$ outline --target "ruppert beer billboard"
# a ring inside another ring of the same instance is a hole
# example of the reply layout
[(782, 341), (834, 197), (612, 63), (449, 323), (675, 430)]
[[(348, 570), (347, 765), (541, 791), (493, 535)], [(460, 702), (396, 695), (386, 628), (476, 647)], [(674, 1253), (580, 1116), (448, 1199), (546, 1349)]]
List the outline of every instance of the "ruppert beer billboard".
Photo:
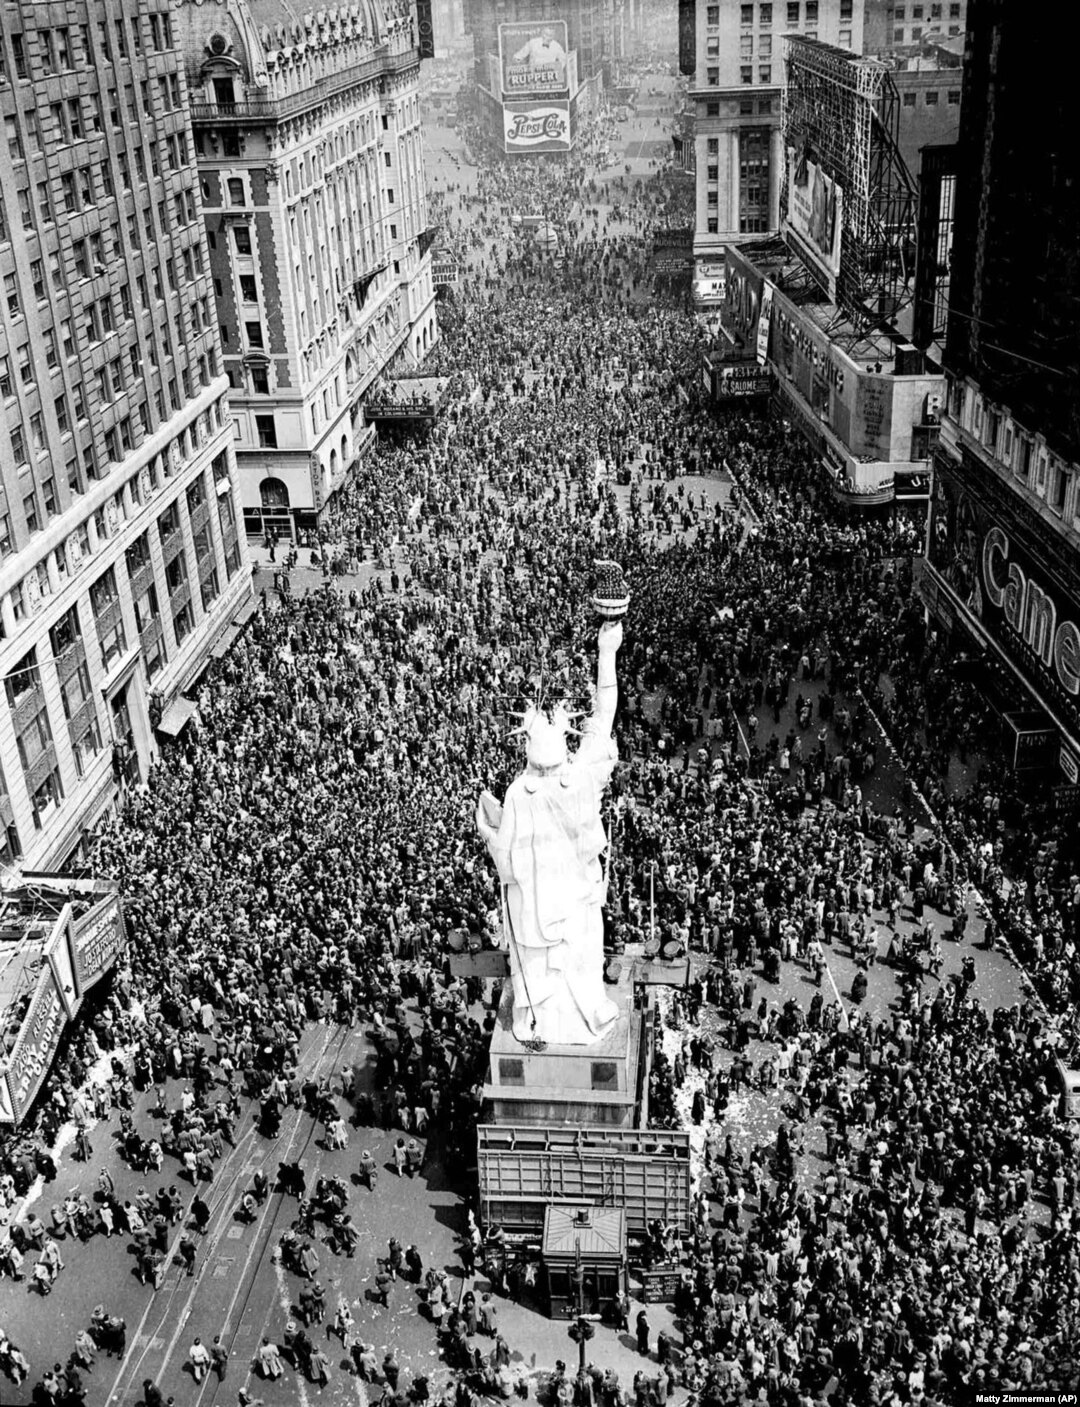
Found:
[(542, 98), (569, 98), (570, 71), (566, 21), (551, 21), (544, 23), (508, 23), (499, 25), (499, 42), (503, 98), (508, 100)]
[(571, 147), (569, 101), (530, 104), (521, 108), (503, 104), (505, 151), (509, 154), (522, 154), (569, 151)]
[(960, 601), (1057, 712), (1062, 722), (1080, 733), (1080, 581), (1071, 565), (1022, 513), (1004, 503), (986, 501), (991, 475), (980, 476), (981, 495), (972, 493), (962, 473), (940, 465), (935, 475), (928, 557), (931, 564)]

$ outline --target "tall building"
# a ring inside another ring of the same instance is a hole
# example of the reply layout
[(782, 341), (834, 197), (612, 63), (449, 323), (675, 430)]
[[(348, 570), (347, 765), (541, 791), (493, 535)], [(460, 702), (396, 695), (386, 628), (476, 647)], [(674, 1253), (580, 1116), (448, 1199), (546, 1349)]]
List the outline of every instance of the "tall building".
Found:
[(861, 53), (864, 0), (714, 0), (710, 3), (697, 2), (695, 12), (695, 55), (691, 97), (696, 107), (696, 206), (694, 252), (699, 257), (723, 259), (723, 245), (750, 235), (760, 235), (777, 230), (780, 219), (780, 189), (784, 171), (784, 155), (780, 136), (785, 34), (796, 34)]
[(249, 533), (275, 527), (287, 537), (314, 527), (375, 434), (364, 415), (364, 396), (395, 358), (420, 363), (437, 337), (421, 137), (415, 0), (371, 0), (305, 14), (297, 20), (276, 0), (231, 0), (226, 8), (181, 0), (174, 16), (186, 61), (208, 249), (235, 430), (241, 492)]
[(912, 4), (905, 0), (865, 0), (864, 51), (868, 54), (882, 54), (894, 49), (909, 47), (962, 35), (965, 30), (967, 0), (935, 0)]
[(102, 0), (70, 0), (50, 6), (6, 0), (0, 6), (0, 101), (5, 131), (0, 151), (0, 617), (0, 867), (21, 856), (31, 868), (54, 868), (71, 858), (120, 785), (144, 776), (154, 749), (154, 728), (174, 729), (190, 705), (179, 697), (252, 590), (239, 525), (234, 456), (182, 67), (169, 0), (142, 0), (137, 11)]
[(935, 486), (923, 588), (937, 620), (955, 635), (1002, 715), (1016, 766), (1041, 767), (1058, 780), (1075, 785), (1080, 762), (1080, 295), (1080, 158), (1070, 128), (1074, 15), (1061, 29), (1032, 25), (1024, 9), (1006, 0), (969, 0), (957, 171), (945, 358), (946, 401), (935, 465)]

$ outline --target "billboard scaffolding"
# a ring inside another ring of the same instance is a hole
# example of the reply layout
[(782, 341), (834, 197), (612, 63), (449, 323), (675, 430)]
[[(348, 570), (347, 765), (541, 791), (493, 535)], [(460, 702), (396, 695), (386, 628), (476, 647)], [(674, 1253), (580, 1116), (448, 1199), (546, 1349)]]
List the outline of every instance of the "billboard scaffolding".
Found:
[(793, 37), (786, 39), (785, 79), (782, 97), (782, 126), (787, 168), (781, 187), (781, 221), (786, 239), (813, 279), (850, 319), (856, 337), (892, 318), (914, 297), (916, 190), (898, 147), (899, 99), (890, 71), (884, 64), (814, 40)]

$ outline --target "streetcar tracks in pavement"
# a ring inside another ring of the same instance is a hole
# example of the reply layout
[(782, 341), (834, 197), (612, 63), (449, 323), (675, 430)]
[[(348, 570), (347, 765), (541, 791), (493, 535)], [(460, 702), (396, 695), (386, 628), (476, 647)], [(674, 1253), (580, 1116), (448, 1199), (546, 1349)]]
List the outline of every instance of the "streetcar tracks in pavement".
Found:
[[(154, 1292), (133, 1335), (108, 1397), (109, 1402), (124, 1400), (140, 1386), (139, 1376), (159, 1334), (174, 1313), (184, 1277), (180, 1277), (169, 1286), (164, 1310), (153, 1334), (145, 1334), (145, 1326), (159, 1300), (160, 1290)], [(156, 1377), (164, 1373), (175, 1349), (179, 1336), (188, 1323), (196, 1294), (203, 1282), (205, 1270), (233, 1219), (237, 1184), (255, 1171), (244, 1157), (227, 1184), (211, 1201), (214, 1230), (206, 1243), (201, 1266), (190, 1287), (185, 1307), (176, 1330), (158, 1366)], [(301, 1110), (296, 1125), (283, 1151), (279, 1137), (268, 1146), (258, 1168), (263, 1171), (271, 1162), (288, 1159), (297, 1136), (303, 1127), (306, 1111)], [(284, 1199), (284, 1193), (270, 1193), (251, 1246), (257, 1246), (270, 1208), (274, 1207), (274, 1221)], [(315, 1061), (312, 1073), (318, 1079), (335, 1038), (331, 1029)], [(181, 1221), (181, 1233), (170, 1246), (162, 1270), (167, 1272), (175, 1260), (175, 1254), (191, 1209), (189, 1202)], [(256, 1132), (253, 1126), (241, 1137), (229, 1158), (230, 1163), (255, 1140)], [(352, 1027), (341, 1027), (332, 1058), (336, 1062)], [(300, 1155), (305, 1153), (318, 1127), (318, 1119), (314, 1118)], [(117, 1393), (126, 1377), (127, 1383), (123, 1395), (118, 1398)], [(241, 1280), (248, 1274), (250, 1250)], [(140, 1354), (132, 1361), (141, 1340), (144, 1340)]]

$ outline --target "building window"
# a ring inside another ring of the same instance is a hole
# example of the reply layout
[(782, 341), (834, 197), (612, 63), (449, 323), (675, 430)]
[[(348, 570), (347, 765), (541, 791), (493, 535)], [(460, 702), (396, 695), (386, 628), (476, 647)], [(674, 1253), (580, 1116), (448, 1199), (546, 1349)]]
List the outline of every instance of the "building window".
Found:
[(742, 65), (740, 68), (740, 82), (743, 84), (751, 84), (753, 80), (753, 70), (752, 65)]
[[(719, 71), (718, 67), (709, 67), (707, 70), (707, 86), (719, 86)], [(392, 231), (391, 238), (396, 238), (396, 233)]]
[(706, 108), (706, 117), (718, 117), (720, 114), (720, 106), (719, 102), (707, 102), (705, 106)]
[(707, 5), (706, 14), (706, 21), (709, 26), (715, 26), (719, 25), (719, 4)]
[(248, 321), (244, 323), (246, 336), (249, 347), (257, 349), (263, 349), (264, 344), (263, 330), (259, 321)]
[(57, 622), (50, 631), (50, 641), (54, 658), (59, 659), (73, 646), (81, 640), (81, 630), (76, 606), (72, 606)]
[(766, 86), (772, 82), (772, 72), (771, 65), (760, 65), (758, 71), (758, 82)]
[(768, 26), (772, 24), (773, 16), (773, 5), (770, 3), (764, 3), (759, 6), (759, 22), (761, 26)]
[(215, 566), (204, 576), (200, 578), (200, 590), (204, 613), (209, 611), (220, 590), (217, 570)]
[(274, 416), (270, 415), (256, 415), (255, 420), (259, 447), (277, 448), (276, 428)]
[(173, 617), (174, 630), (178, 647), (182, 645), (187, 636), (191, 632), (194, 623), (191, 603), (187, 602)]
[(807, 23), (816, 23), (818, 20), (818, 0), (807, 0), (806, 7), (806, 19)]
[(925, 102), (927, 106), (933, 106), (938, 104), (939, 94), (935, 89), (934, 91), (927, 91), (925, 95)]
[(916, 104), (916, 99), (917, 95), (913, 92), (909, 91), (905, 91), (902, 96), (903, 98), (903, 107), (914, 107)]
[(175, 595), (187, 582), (186, 562), (184, 552), (181, 550), (167, 562), (165, 571), (166, 583), (170, 596)]
[(251, 255), (252, 251), (251, 235), (249, 227), (245, 225), (236, 225), (234, 229), (234, 243), (237, 254), (244, 255)]
[(753, 4), (743, 3), (740, 7), (740, 19), (742, 25), (752, 25), (754, 16)]
[(1067, 498), (1069, 486), (1070, 474), (1060, 463), (1055, 468), (1050, 487), (1048, 499), (1051, 509), (1059, 515), (1063, 513)]
[(511, 1058), (499, 1058), (499, 1084), (505, 1086), (524, 1086), (524, 1075), (523, 1060)]
[(618, 1087), (617, 1068), (615, 1061), (593, 1061), (591, 1065), (591, 1089), (599, 1091), (616, 1091)]
[(788, 25), (797, 26), (800, 22), (800, 3), (796, 0), (789, 0), (787, 7), (787, 21)]
[(17, 745), (21, 763), (25, 772), (29, 774), (52, 743), (52, 736), (45, 703), (37, 694), (40, 704), (28, 718), (16, 734)]
[(40, 678), (37, 666), (36, 651), (32, 649), (20, 660), (4, 681), (10, 710), (15, 710), (30, 693), (40, 688)]
[(77, 714), (91, 696), (91, 686), (89, 673), (84, 660), (66, 678), (61, 686), (61, 695), (65, 718), (70, 722)]
[(31, 795), (32, 812), (35, 828), (42, 829), (51, 815), (60, 806), (63, 796), (58, 769), (54, 768), (34, 791)]
[(852, 30), (840, 30), (839, 35), (839, 46), (851, 48), (852, 44)]

